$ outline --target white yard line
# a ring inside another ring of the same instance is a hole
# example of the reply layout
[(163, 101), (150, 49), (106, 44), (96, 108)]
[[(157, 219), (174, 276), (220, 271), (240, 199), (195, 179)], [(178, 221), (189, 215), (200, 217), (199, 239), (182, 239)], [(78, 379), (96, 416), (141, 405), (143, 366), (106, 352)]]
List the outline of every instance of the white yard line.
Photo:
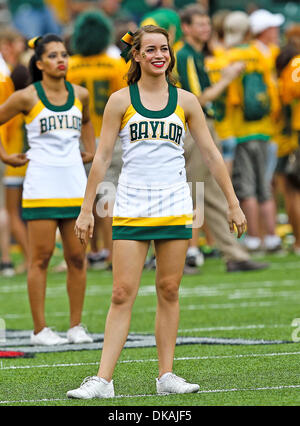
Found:
[[(253, 388), (240, 388), (242, 389), (237, 388), (221, 389), (201, 390), (196, 393), (199, 394), (225, 393), (234, 392), (260, 391), (294, 389), (299, 389), (300, 385), (282, 385), (278, 386), (274, 386)], [(59, 399), (49, 399), (27, 400), (4, 401), (0, 401), (0, 404), (12, 404), (33, 403), (49, 402), (52, 403), (57, 402), (70, 401), (69, 399), (65, 398)], [(140, 395), (116, 395), (114, 399), (138, 398), (153, 397), (158, 397), (158, 394), (142, 394)], [(114, 409), (112, 406), (112, 410)], [(160, 396), (163, 397), (165, 396)]]
[[(300, 351), (295, 352), (277, 352), (264, 354), (260, 353), (253, 354), (253, 353), (246, 354), (228, 355), (205, 356), (191, 357), (177, 357), (174, 359), (175, 361), (206, 360), (232, 359), (247, 358), (267, 357), (288, 356), (295, 356), (300, 355)], [(8, 370), (44, 368), (74, 367), (81, 366), (87, 366), (98, 365), (100, 362), (75, 363), (53, 364), (32, 365), (14, 366), (4, 366), (2, 361), (0, 365), (1, 366), (0, 370)], [(158, 362), (158, 359), (132, 359), (128, 360), (122, 360), (117, 363), (121, 364), (134, 363), (139, 363)]]
[[(280, 305), (283, 303), (279, 300), (276, 302), (267, 301), (263, 302), (255, 302), (229, 303), (220, 303), (222, 304), (214, 303), (207, 304), (187, 305), (181, 304), (181, 311), (204, 310), (219, 310), (226, 309), (249, 308), (261, 308), (275, 306)], [(29, 312), (26, 314), (4, 313), (1, 314), (3, 319), (7, 320), (12, 319), (16, 319), (31, 318), (31, 314)], [(156, 306), (145, 308), (134, 308), (134, 314), (145, 314), (145, 312), (156, 312)], [(107, 315), (108, 307), (107, 310), (101, 309), (95, 311), (83, 312), (83, 315)], [(48, 317), (65, 317), (69, 316), (69, 312), (47, 312)], [(298, 299), (294, 297), (295, 295), (293, 292), (291, 299), (283, 301), (286, 304), (294, 304), (298, 305)]]

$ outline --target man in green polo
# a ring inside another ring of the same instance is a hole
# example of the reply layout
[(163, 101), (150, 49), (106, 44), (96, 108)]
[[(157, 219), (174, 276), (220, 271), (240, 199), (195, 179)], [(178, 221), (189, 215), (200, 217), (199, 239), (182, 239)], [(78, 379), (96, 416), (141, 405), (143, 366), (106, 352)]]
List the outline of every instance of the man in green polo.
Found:
[[(212, 104), (241, 72), (244, 66), (240, 63), (236, 63), (224, 69), (222, 79), (212, 86), (204, 65), (205, 55), (209, 53), (208, 44), (211, 34), (211, 25), (209, 16), (198, 5), (189, 5), (181, 11), (181, 23), (184, 36), (184, 45), (177, 53), (177, 73), (182, 88), (195, 94), (204, 110), (209, 128), (216, 143), (217, 143), (213, 123), (213, 111)], [(263, 269), (269, 265), (253, 262), (249, 255), (240, 245), (230, 232), (227, 221), (227, 203), (221, 190), (212, 176), (207, 166), (202, 159), (198, 149), (189, 132), (185, 140), (185, 156), (188, 181), (193, 183), (193, 197), (194, 205), (197, 206), (197, 198), (194, 190), (196, 182), (204, 182), (204, 219), (213, 236), (216, 245), (223, 254), (228, 272)], [(188, 265), (192, 266), (192, 258), (197, 256), (198, 229), (194, 229), (193, 236), (187, 256)]]

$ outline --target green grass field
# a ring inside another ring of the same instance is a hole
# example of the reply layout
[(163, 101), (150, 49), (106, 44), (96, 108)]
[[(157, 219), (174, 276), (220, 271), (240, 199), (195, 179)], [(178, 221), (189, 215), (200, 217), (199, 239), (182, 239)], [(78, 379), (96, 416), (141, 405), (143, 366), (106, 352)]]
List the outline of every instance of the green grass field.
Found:
[[(10, 359), (0, 359), (0, 406), (10, 405), (125, 406), (165, 406), (300, 405), (300, 343), (292, 343), (292, 333), (297, 331), (291, 324), (294, 319), (300, 317), (300, 288), (299, 284), (300, 258), (293, 255), (273, 256), (261, 259), (270, 261), (271, 267), (267, 271), (242, 273), (225, 273), (223, 262), (219, 259), (207, 260), (199, 275), (183, 277), (181, 288), (181, 315), (179, 336), (265, 340), (277, 340), (291, 343), (252, 345), (206, 344), (181, 345), (176, 347), (174, 372), (200, 385), (200, 392), (192, 395), (157, 396), (155, 392), (155, 378), (157, 374), (157, 356), (155, 348), (134, 348), (124, 349), (116, 369), (114, 378), (116, 397), (110, 400), (92, 400), (86, 401), (70, 400), (66, 399), (66, 391), (78, 387), (84, 377), (96, 374), (101, 350), (89, 350), (44, 354), (36, 354), (34, 358)], [(26, 277), (22, 275), (9, 279), (0, 277), (0, 317), (5, 320), (7, 329), (30, 330), (32, 326), (26, 289)], [(110, 271), (89, 271), (83, 322), (92, 333), (102, 333), (110, 300), (112, 279)], [(153, 334), (156, 300), (154, 286), (154, 271), (145, 271), (142, 278), (141, 288), (134, 307), (130, 333)], [(60, 331), (68, 330), (68, 304), (65, 286), (65, 274), (49, 272), (49, 277), (46, 308), (48, 324)]]

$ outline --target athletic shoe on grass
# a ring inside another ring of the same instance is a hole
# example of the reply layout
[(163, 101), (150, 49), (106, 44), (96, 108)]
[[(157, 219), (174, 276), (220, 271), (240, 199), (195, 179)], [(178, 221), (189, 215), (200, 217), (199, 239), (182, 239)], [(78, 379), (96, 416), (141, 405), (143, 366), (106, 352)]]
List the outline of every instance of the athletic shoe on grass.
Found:
[(67, 333), (67, 338), (69, 343), (73, 343), (77, 344), (84, 343), (92, 343), (93, 339), (88, 335), (85, 329), (82, 325), (78, 325), (69, 329)]
[(165, 373), (160, 379), (156, 379), (156, 386), (158, 394), (174, 394), (193, 393), (198, 392), (200, 388), (198, 384), (192, 384), (188, 383), (184, 378), (179, 377), (172, 373)]
[(113, 380), (110, 382), (96, 376), (94, 376), (85, 378), (80, 387), (74, 390), (67, 391), (67, 398), (81, 399), (104, 398), (112, 398), (115, 396), (114, 391)]
[(4, 276), (5, 277), (9, 278), (15, 276), (15, 271), (13, 263), (9, 262), (1, 262), (0, 265), (0, 274)]
[(32, 333), (30, 339), (30, 341), (31, 345), (44, 346), (61, 345), (66, 344), (68, 343), (68, 339), (60, 337), (59, 335), (49, 328), (45, 327), (43, 330), (36, 334)]

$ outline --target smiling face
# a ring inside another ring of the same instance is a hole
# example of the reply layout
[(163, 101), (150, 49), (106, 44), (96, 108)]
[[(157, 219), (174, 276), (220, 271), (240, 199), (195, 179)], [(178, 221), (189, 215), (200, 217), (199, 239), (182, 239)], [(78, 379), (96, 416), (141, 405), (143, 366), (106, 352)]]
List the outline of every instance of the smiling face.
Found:
[(41, 57), (41, 59), (36, 62), (37, 67), (44, 73), (45, 73), (52, 77), (56, 78), (60, 78), (65, 77), (68, 67), (68, 54), (65, 47), (63, 43), (54, 41), (45, 45), (45, 50)]
[(145, 33), (141, 39), (141, 43), (140, 50), (135, 52), (134, 57), (136, 62), (140, 64), (142, 72), (145, 72), (152, 75), (158, 75), (165, 74), (170, 64), (171, 59), (169, 47), (167, 39), (163, 34), (157, 33)]

